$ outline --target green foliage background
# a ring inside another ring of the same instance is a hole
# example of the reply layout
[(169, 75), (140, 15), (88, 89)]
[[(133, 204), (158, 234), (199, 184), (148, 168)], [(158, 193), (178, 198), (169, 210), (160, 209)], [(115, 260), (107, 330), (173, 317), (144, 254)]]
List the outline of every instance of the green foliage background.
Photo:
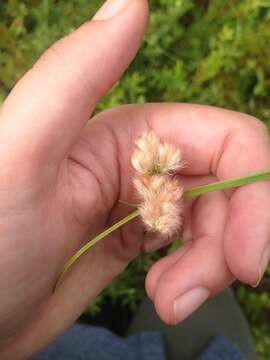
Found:
[[(145, 41), (139, 54), (123, 78), (98, 106), (99, 110), (122, 103), (156, 101), (192, 102), (210, 104), (245, 112), (255, 115), (270, 125), (270, 0), (150, 0), (151, 13), (149, 29)], [(90, 17), (103, 1), (75, 0), (7, 0), (0, 2), (0, 102), (4, 99), (16, 81), (33, 63), (45, 48), (58, 38), (68, 33)], [(258, 289), (254, 290), (240, 285), (236, 287), (236, 291), (251, 324), (257, 343), (257, 349), (261, 359), (270, 359), (270, 297), (268, 292), (270, 277), (270, 271)], [(157, 254), (149, 256), (145, 254), (136, 262), (96, 300), (89, 311), (93, 312), (98, 311), (104, 298), (108, 297), (115, 301), (120, 301), (134, 306), (143, 294), (143, 276)]]

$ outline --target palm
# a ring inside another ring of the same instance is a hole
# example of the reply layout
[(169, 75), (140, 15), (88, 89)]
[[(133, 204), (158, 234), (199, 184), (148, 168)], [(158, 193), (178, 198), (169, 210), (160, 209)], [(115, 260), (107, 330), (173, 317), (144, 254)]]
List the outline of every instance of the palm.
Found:
[[(17, 224), (9, 235), (12, 240), (4, 250), (5, 262), (0, 263), (5, 274), (5, 263), (10, 263), (10, 271), (2, 278), (1, 288), (3, 292), (0, 320), (1, 337), (5, 339), (29, 328), (49, 313), (54, 306), (64, 308), (74, 281), (71, 273), (71, 282), (68, 289), (60, 290), (56, 305), (53, 300), (58, 296), (52, 295), (52, 290), (66, 259), (87, 240), (102, 230), (117, 217), (129, 210), (118, 205), (118, 194), (123, 191), (127, 184), (123, 188), (119, 189), (119, 178), (124, 175), (119, 173), (117, 144), (113, 142), (112, 134), (108, 128), (91, 124), (85, 130), (66, 158), (57, 166), (46, 167), (46, 164), (39, 164), (42, 171), (32, 174), (27, 166), (22, 167), (18, 175), (18, 166), (9, 166), (2, 175), (0, 188), (4, 189), (9, 186), (9, 193), (15, 190), (23, 194), (28, 193), (15, 201), (4, 193), (0, 202), (7, 208), (12, 208), (12, 213), (7, 212), (11, 222)], [(141, 234), (137, 234), (137, 240), (131, 248), (130, 237), (126, 245), (124, 236), (120, 233), (100, 244), (75, 267), (75, 282), (86, 281), (97, 286), (100, 290), (139, 253)], [(87, 304), (91, 293), (87, 296), (85, 295), (75, 313), (70, 314), (71, 319), (76, 318)], [(95, 131), (102, 131), (102, 140), (95, 136)], [(31, 239), (28, 230), (29, 223), (31, 227)], [(132, 178), (126, 173), (127, 180)], [(11, 295), (13, 299), (12, 306), (10, 302)], [(15, 179), (10, 184), (10, 178)], [(9, 288), (13, 288), (12, 295)], [(17, 250), (14, 258), (14, 249)]]

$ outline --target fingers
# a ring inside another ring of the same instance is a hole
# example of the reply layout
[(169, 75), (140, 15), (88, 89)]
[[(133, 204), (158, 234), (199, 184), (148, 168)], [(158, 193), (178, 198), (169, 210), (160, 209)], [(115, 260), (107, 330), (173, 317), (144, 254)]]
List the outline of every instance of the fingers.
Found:
[(228, 265), (237, 279), (254, 287), (258, 285), (265, 271), (269, 261), (270, 251), (270, 240), (269, 225), (270, 221), (269, 186), (266, 184), (261, 184), (261, 186), (250, 186), (245, 189), (236, 191), (231, 200), (230, 209), (228, 217), (228, 222), (225, 233), (224, 242), (225, 253)]
[[(224, 241), (224, 249), (228, 265), (235, 276), (241, 281), (254, 286), (258, 285), (266, 269), (270, 255), (270, 181), (265, 181), (239, 188), (230, 195), (230, 201), (227, 224), (225, 231)], [(242, 133), (236, 133), (227, 146), (226, 151), (220, 159), (218, 173), (222, 176), (236, 176), (251, 172), (270, 168), (270, 161), (269, 150), (270, 148), (268, 132), (263, 128), (259, 127), (256, 132), (251, 129), (243, 129)]]
[(163, 259), (154, 265), (147, 276), (146, 285), (146, 289), (148, 294), (153, 301), (160, 317), (167, 323), (172, 324), (176, 324), (186, 318), (210, 297), (230, 285), (233, 279), (233, 277), (226, 264), (223, 251), (223, 233), (225, 225), (228, 201), (222, 193), (217, 193), (208, 195), (199, 199), (194, 206), (193, 211), (192, 232), (193, 236), (192, 243), (187, 243), (176, 252)]
[[(199, 175), (212, 173), (220, 180), (245, 174), (254, 171), (270, 168), (270, 156), (269, 137), (265, 128), (258, 120), (246, 115), (215, 108), (190, 105), (179, 105), (167, 104), (165, 105), (146, 105), (138, 107), (124, 107), (102, 115), (106, 123), (106, 115), (110, 118), (108, 125), (116, 135), (119, 143), (119, 154), (121, 167), (129, 167), (129, 160), (133, 147), (134, 139), (146, 130), (152, 129), (163, 139), (173, 143), (180, 147), (187, 165), (183, 171), (184, 175)], [(224, 274), (232, 273), (234, 277), (254, 285), (260, 276), (268, 259), (268, 248), (270, 225), (270, 193), (269, 182), (261, 182), (243, 187), (227, 194), (230, 203), (228, 209), (228, 217), (224, 231), (224, 244), (219, 243), (219, 248), (214, 247), (218, 240), (213, 241), (212, 247), (207, 248), (211, 259), (218, 259), (218, 253), (223, 270), (215, 263), (217, 269), (216, 273)], [(177, 294), (174, 289), (178, 290), (178, 296), (189, 289), (184, 289), (183, 284), (173, 280), (175, 271), (177, 262), (168, 273), (168, 280), (163, 282), (165, 274), (160, 280), (163, 284), (172, 282), (166, 296), (164, 287), (162, 291), (157, 291), (155, 302), (159, 311), (167, 321), (172, 321), (172, 313), (166, 313), (166, 308), (172, 311), (169, 304)], [(211, 273), (208, 257), (206, 263), (199, 262), (203, 246), (197, 245), (182, 258), (179, 275), (185, 273), (188, 280), (195, 278), (188, 273), (193, 271), (195, 259), (201, 266), (202, 276), (194, 286), (206, 277), (207, 272)], [(211, 294), (218, 288), (219, 279), (213, 279)], [(207, 244), (207, 237), (197, 237), (197, 244)], [(121, 129), (125, 125), (125, 135), (128, 128), (129, 137), (123, 135)], [(129, 199), (128, 192), (120, 195), (125, 199)], [(224, 279), (219, 283), (230, 283), (230, 279)], [(213, 221), (213, 217), (209, 216), (208, 221), (209, 226)], [(225, 259), (221, 257), (220, 251), (225, 251)], [(211, 248), (216, 249), (217, 254), (213, 253)], [(118, 119), (115, 127), (114, 117)]]
[[(110, 126), (118, 137), (120, 144), (121, 161), (127, 163), (131, 152), (134, 139), (147, 129), (153, 129), (163, 139), (179, 146), (187, 165), (183, 170), (183, 174), (192, 175), (213, 174), (220, 180), (242, 175), (252, 172), (270, 168), (270, 152), (269, 135), (264, 125), (257, 120), (247, 115), (211, 107), (194, 105), (172, 104), (129, 106), (115, 111), (118, 120), (116, 129), (116, 122), (111, 121)], [(236, 190), (226, 193), (230, 201), (227, 224), (225, 230), (224, 245), (226, 260), (231, 271), (239, 280), (254, 285), (259, 281), (269, 260), (270, 250), (270, 181), (265, 181), (242, 187)], [(120, 118), (122, 118), (125, 129), (129, 126), (132, 137), (124, 137), (120, 135), (121, 123)], [(128, 198), (126, 193), (124, 198)]]
[(162, 276), (178, 262), (179, 262), (182, 257), (187, 254), (188, 250), (189, 251), (192, 246), (192, 241), (188, 241), (190, 242), (185, 243), (178, 249), (169, 255), (163, 258), (153, 265), (150, 270), (146, 278), (146, 290), (148, 295), (150, 299), (154, 300), (158, 284)]
[[(228, 193), (230, 200), (227, 223), (225, 230), (224, 243), (224, 247), (227, 264), (235, 277), (241, 281), (249, 284), (255, 286), (259, 283), (265, 271), (269, 261), (270, 255), (270, 181), (265, 181), (242, 187)], [(260, 122), (255, 119), (247, 117), (242, 119), (237, 127), (226, 136), (218, 157), (212, 159), (212, 170), (219, 179), (234, 177), (265, 169), (270, 169), (270, 149), (269, 134), (265, 126)]]
[[(11, 156), (14, 149), (19, 156), (38, 157), (42, 156), (46, 159), (62, 159), (78, 136), (82, 128), (87, 121), (96, 103), (110, 88), (119, 78), (132, 60), (138, 48), (147, 23), (147, 0), (108, 0), (102, 11), (98, 12), (92, 21), (86, 23), (73, 33), (54, 44), (16, 86), (4, 104), (1, 109), (1, 124), (0, 128), (1, 140), (0, 160), (4, 157)], [(9, 151), (4, 151), (7, 147)]]

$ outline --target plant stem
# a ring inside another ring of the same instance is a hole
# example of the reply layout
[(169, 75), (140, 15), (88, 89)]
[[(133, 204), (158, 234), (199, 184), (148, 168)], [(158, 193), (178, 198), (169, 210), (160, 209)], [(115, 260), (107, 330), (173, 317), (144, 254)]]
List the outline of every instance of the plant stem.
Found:
[(137, 210), (132, 213), (109, 228), (87, 243), (77, 252), (65, 263), (63, 270), (55, 285), (55, 289), (56, 288), (63, 278), (65, 274), (74, 263), (85, 253), (98, 242), (106, 237), (118, 229), (132, 220), (139, 216), (139, 210)]
[[(237, 187), (250, 184), (259, 181), (270, 179), (270, 170), (266, 170), (259, 172), (253, 173), (243, 176), (209, 184), (193, 188), (185, 191), (183, 195), (184, 198), (191, 198), (197, 196), (203, 195), (208, 193)], [(93, 239), (87, 243), (74, 255), (65, 263), (63, 270), (56, 283), (54, 289), (55, 290), (57, 286), (62, 280), (66, 273), (75, 262), (85, 253), (93, 246), (116, 230), (120, 228), (140, 215), (139, 210), (137, 209), (126, 217), (110, 227)]]
[(183, 196), (186, 198), (190, 198), (196, 196), (203, 195), (208, 193), (237, 187), (254, 183), (258, 181), (260, 181), (270, 179), (270, 170), (264, 170), (266, 171), (252, 173), (247, 175), (230, 179), (201, 186), (185, 191)]

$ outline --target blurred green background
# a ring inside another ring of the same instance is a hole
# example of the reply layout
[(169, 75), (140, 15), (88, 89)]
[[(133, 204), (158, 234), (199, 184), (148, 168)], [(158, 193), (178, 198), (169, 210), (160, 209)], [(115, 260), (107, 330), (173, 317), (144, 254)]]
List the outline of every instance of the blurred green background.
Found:
[[(151, 11), (149, 29), (140, 52), (126, 74), (98, 106), (98, 110), (124, 103), (139, 103), (154, 101), (192, 102), (215, 105), (249, 113), (258, 117), (270, 126), (270, 0), (150, 0)], [(103, 1), (95, 0), (23, 0), (0, 1), (0, 102), (2, 102), (17, 80), (52, 42), (73, 30), (80, 24), (90, 18)], [(235, 285), (235, 291), (251, 325), (260, 359), (270, 359), (270, 295), (269, 290), (270, 270), (256, 290), (239, 284)], [(144, 294), (143, 283), (145, 273), (154, 260), (164, 254), (143, 255), (135, 262), (111, 285), (96, 300), (87, 311), (93, 314), (99, 312), (104, 302), (108, 300), (133, 308)]]

